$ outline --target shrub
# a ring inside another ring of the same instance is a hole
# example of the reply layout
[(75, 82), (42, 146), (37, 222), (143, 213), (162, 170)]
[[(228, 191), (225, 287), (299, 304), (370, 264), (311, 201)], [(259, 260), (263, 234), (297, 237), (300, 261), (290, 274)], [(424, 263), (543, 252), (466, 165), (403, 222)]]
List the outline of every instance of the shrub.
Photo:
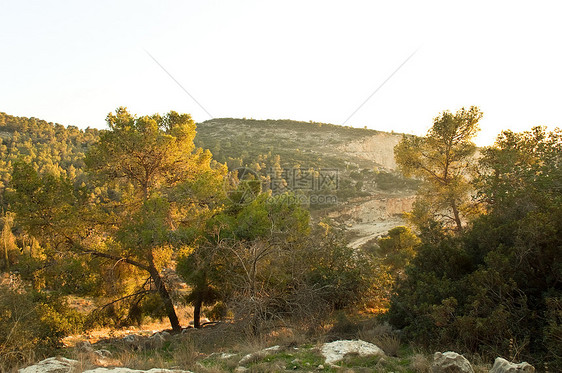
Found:
[(13, 278), (5, 278), (0, 281), (0, 366), (8, 370), (22, 363), (32, 360), (37, 356), (48, 354), (61, 345), (61, 338), (73, 332), (78, 331), (82, 326), (82, 317), (75, 311), (70, 310), (61, 298), (53, 294), (28, 293), (19, 282)]

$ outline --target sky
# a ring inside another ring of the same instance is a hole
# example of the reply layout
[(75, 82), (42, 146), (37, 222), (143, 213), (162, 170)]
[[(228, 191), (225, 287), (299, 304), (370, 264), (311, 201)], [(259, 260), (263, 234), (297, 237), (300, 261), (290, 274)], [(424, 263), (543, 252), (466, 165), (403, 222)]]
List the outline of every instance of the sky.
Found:
[(105, 128), (106, 115), (121, 105), (140, 115), (175, 111), (191, 114), (197, 122), (223, 117), (265, 119), (288, 119), (322, 122), (421, 135), (426, 133), (439, 112), (477, 105), (484, 113), (477, 145), (490, 145), (501, 130), (523, 131), (535, 126), (562, 127), (562, 21), (562, 3), (545, 1), (528, 2), (508, 1), (293, 1), (202, 0), (198, 1), (54, 1), (0, 0), (0, 111), (13, 115), (39, 118), (69, 126)]

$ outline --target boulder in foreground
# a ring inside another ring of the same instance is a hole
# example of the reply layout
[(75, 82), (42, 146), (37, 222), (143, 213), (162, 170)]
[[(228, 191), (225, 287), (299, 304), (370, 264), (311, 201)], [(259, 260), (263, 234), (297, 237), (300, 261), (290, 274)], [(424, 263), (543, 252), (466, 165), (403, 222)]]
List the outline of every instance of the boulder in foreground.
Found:
[[(78, 367), (79, 362), (78, 361), (60, 357), (53, 357), (44, 360), (36, 364), (19, 370), (18, 373), (69, 373), (75, 371)], [(114, 368), (96, 368), (89, 370), (83, 371), (83, 373), (106, 373), (104, 372), (120, 373), (192, 373), (184, 370), (177, 370), (159, 369), (155, 368), (148, 370), (135, 370), (127, 368), (116, 367)]]
[(386, 356), (382, 349), (375, 345), (361, 340), (342, 340), (323, 344), (321, 352), (325, 359), (325, 363), (332, 364), (343, 359), (345, 355), (353, 353), (357, 354), (360, 356)]
[(463, 356), (455, 352), (449, 351), (442, 353), (437, 351), (434, 355), (434, 360), (432, 366), (432, 373), (474, 373), (473, 369), (469, 361)]
[(531, 365), (525, 362), (517, 364), (508, 361), (498, 356), (495, 361), (490, 373), (535, 373), (535, 368)]

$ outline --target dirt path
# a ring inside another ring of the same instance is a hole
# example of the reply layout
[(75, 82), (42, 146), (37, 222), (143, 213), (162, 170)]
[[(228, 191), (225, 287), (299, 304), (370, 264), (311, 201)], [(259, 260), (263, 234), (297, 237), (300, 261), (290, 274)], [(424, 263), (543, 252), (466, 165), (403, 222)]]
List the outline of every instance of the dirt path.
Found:
[(404, 220), (396, 219), (377, 222), (355, 224), (348, 229), (360, 237), (353, 240), (348, 245), (353, 248), (357, 248), (374, 238), (384, 235), (391, 229), (397, 226), (404, 225)]

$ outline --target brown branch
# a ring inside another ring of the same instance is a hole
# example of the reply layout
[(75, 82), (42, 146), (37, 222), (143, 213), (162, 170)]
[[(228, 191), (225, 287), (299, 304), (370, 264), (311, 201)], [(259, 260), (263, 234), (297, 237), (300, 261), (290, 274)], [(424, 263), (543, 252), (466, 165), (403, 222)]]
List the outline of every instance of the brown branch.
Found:
[(117, 261), (122, 261), (142, 269), (151, 272), (148, 266), (141, 263), (135, 260), (126, 257), (122, 257), (110, 254), (97, 251), (96, 250), (88, 249), (77, 243), (69, 236), (65, 235), (65, 237), (70, 245), (81, 252), (85, 254), (96, 256)]
[(120, 298), (110, 302), (104, 305), (97, 310), (100, 311), (111, 305), (129, 298), (144, 294), (151, 293), (149, 292), (154, 292), (156, 291), (152, 290), (143, 289), (143, 290)]

